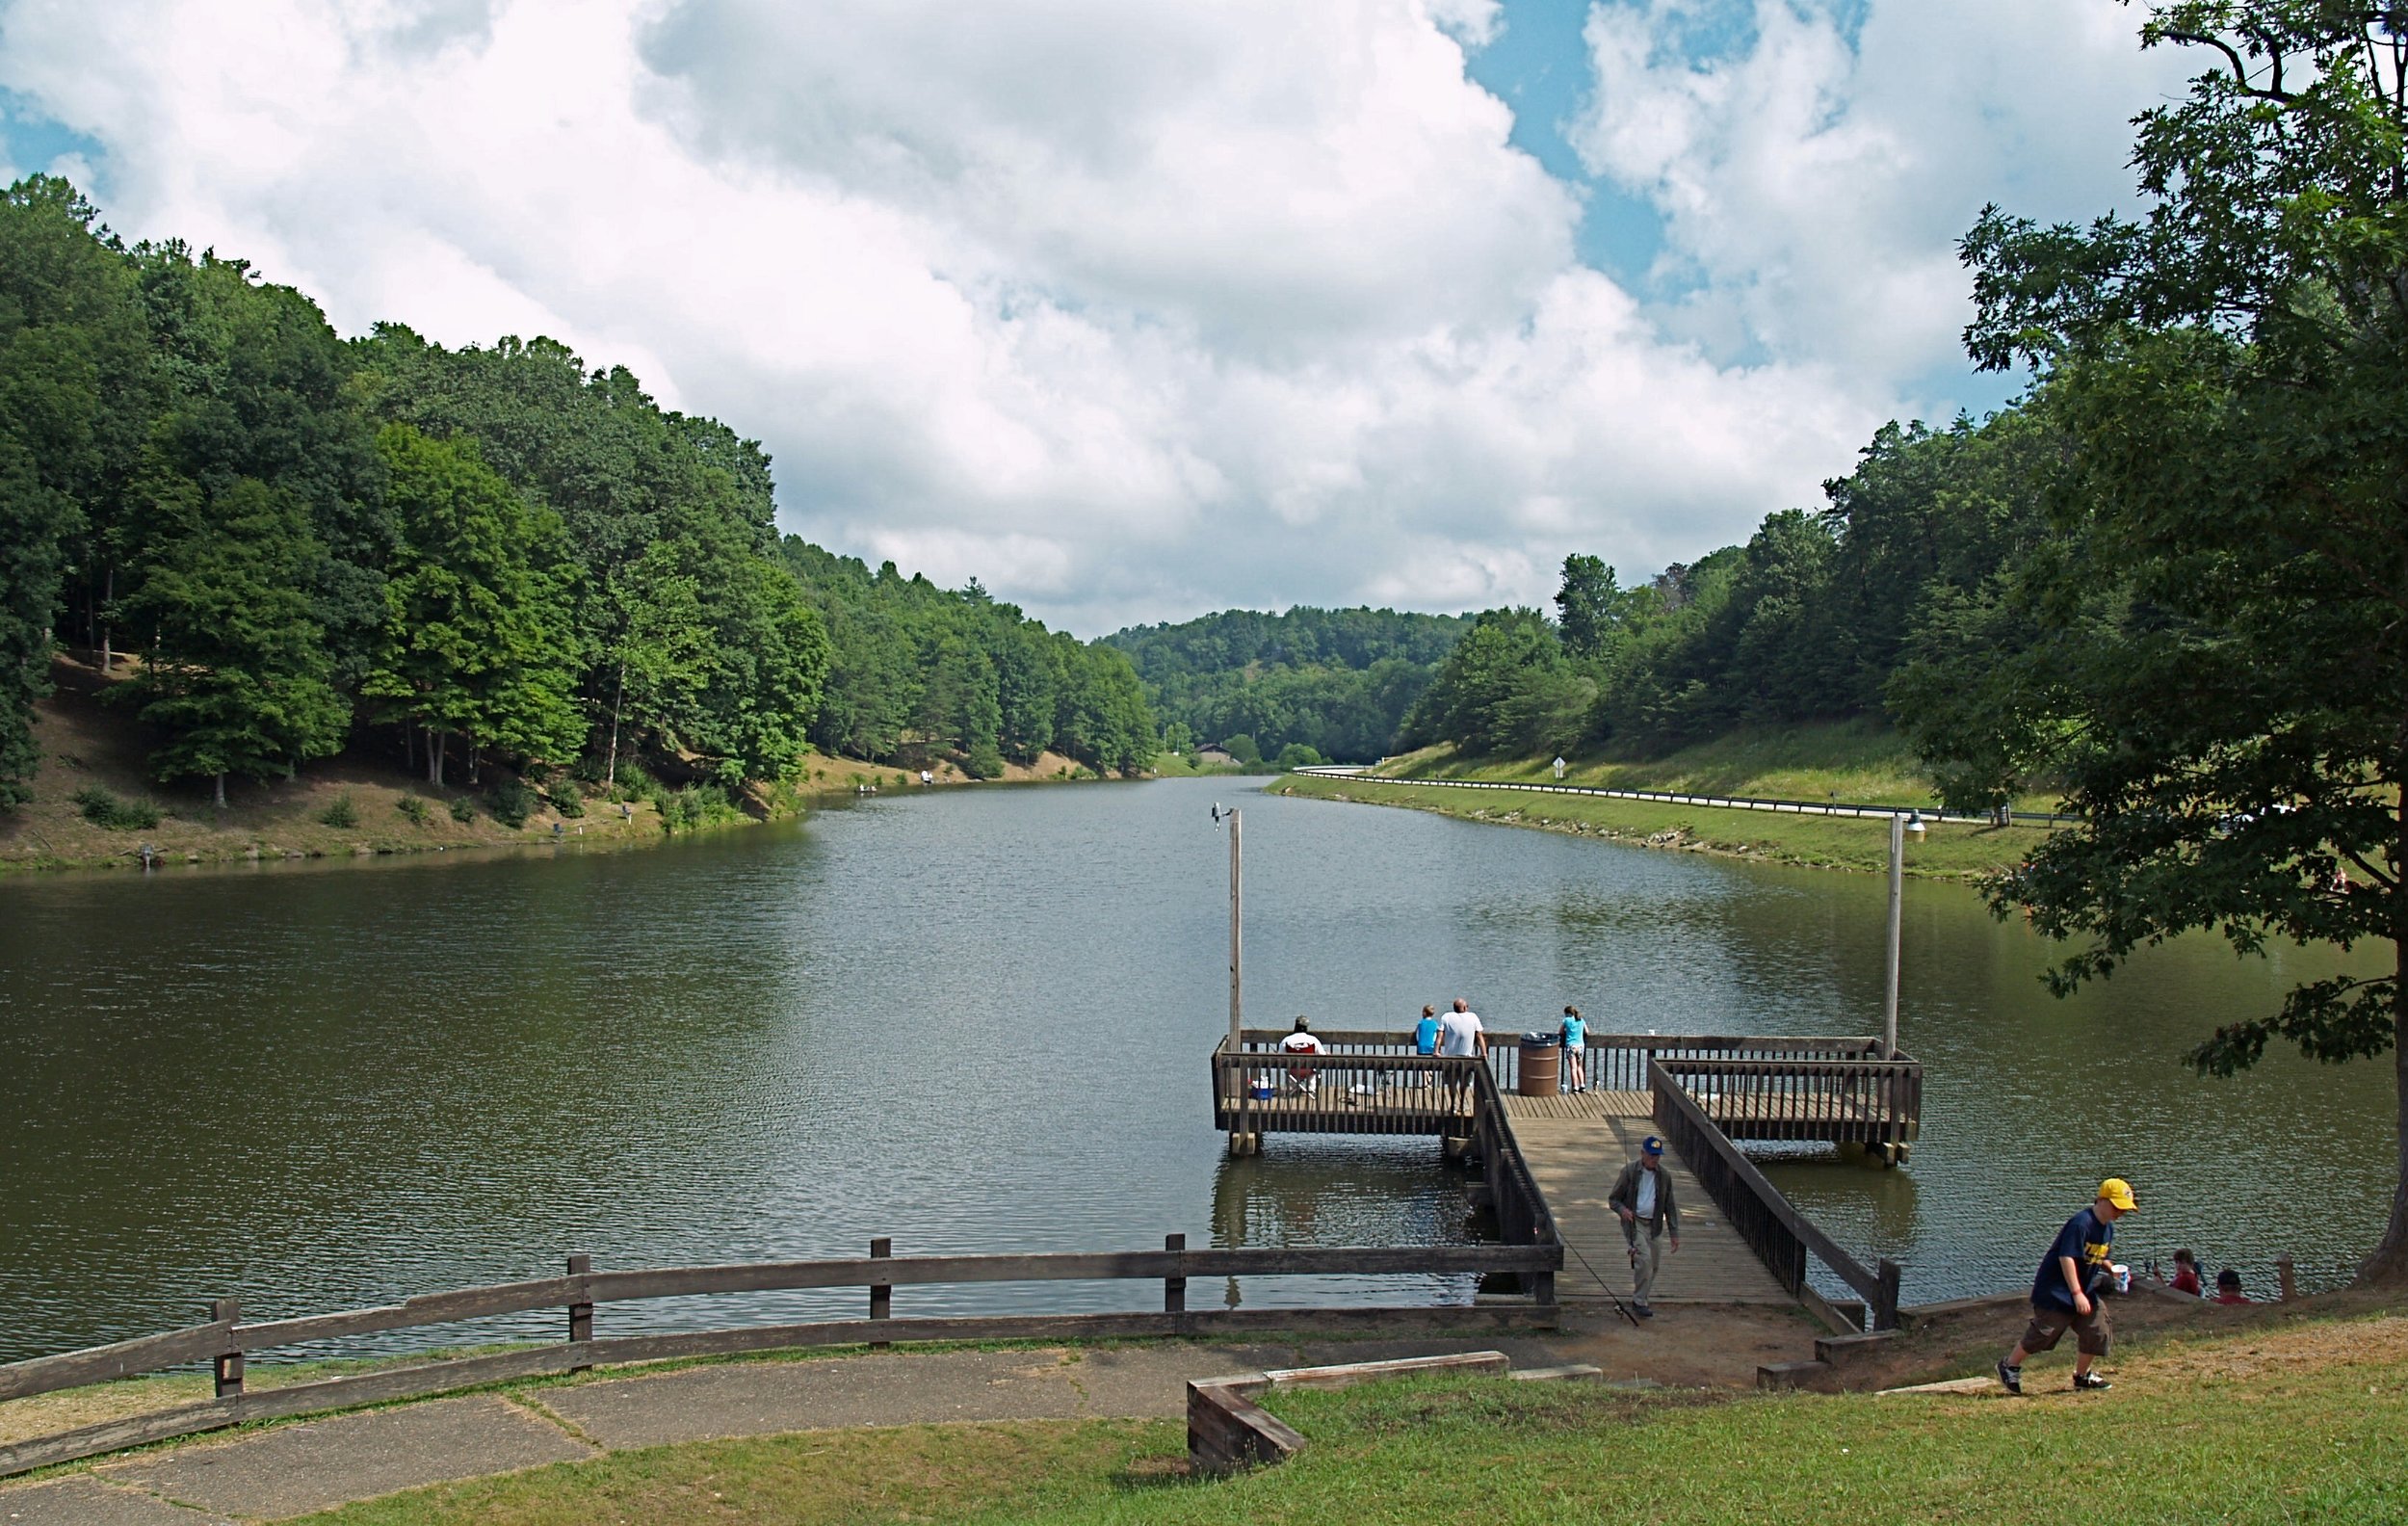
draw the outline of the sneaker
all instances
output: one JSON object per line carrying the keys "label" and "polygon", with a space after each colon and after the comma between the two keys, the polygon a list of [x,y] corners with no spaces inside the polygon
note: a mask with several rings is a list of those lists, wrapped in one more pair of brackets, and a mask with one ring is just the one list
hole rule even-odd
{"label": "sneaker", "polygon": [[1635,1313],[1642,1319],[1651,1319],[1655,1317],[1655,1312],[1650,1305],[1644,1302],[1635,1302],[1633,1306]]}
{"label": "sneaker", "polygon": [[2021,1369],[2017,1366],[2011,1366],[2002,1359],[1996,1364],[1995,1371],[2001,1382],[2009,1393],[2019,1395],[2023,1392],[2021,1384]]}
{"label": "sneaker", "polygon": [[2096,1374],[2087,1372],[2075,1375],[2072,1385],[2074,1391],[2081,1392],[2103,1391],[2112,1387],[2111,1382]]}

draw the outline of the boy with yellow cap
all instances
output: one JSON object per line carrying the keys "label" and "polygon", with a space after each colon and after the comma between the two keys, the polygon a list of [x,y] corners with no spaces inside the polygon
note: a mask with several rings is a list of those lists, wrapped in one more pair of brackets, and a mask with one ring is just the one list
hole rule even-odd
{"label": "boy with yellow cap", "polygon": [[2107,1352],[2110,1332],[2101,1295],[2111,1278],[2110,1265],[2115,1221],[2138,1207],[2131,1185],[2120,1177],[2102,1181],[2094,1203],[2067,1221],[2037,1271],[2031,1291],[2032,1318],[2022,1339],[1995,1370],[2009,1393],[2022,1394],[2021,1367],[2028,1353],[2052,1350],[2070,1327],[2077,1334],[2078,1354],[2072,1386],[2077,1392],[2106,1390],[2111,1383],[2090,1371],[2093,1362]]}

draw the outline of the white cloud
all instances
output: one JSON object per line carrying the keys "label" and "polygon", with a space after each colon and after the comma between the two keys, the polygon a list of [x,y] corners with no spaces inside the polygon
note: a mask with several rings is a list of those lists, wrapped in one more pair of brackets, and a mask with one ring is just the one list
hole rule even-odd
{"label": "white cloud", "polygon": [[[2181,89],[2191,63],[2172,53],[2138,54],[2133,13],[2103,0],[2023,0],[2012,6],[1936,0],[1876,0],[1852,44],[1827,8],[1790,0],[1605,0],[1592,8],[1585,33],[1599,80],[1593,107],[1575,131],[1576,145],[1592,171],[1650,199],[1665,217],[1667,273],[1699,281],[1674,327],[1703,337],[1717,353],[1813,358],[1902,382],[1961,360],[1957,336],[1970,316],[1970,285],[1953,246],[1987,201],[2044,218],[2085,218],[2132,196],[2124,164],[2132,115]],[[1743,48],[1700,65],[1686,50],[1704,12],[1753,34]]]}
{"label": "white cloud", "polygon": [[[1464,53],[1502,25],[1494,0],[1233,0],[1210,8],[1057,0],[965,8],[904,0],[265,0],[240,11],[165,0],[71,7],[0,1],[0,81],[105,148],[96,194],[116,226],[239,252],[319,297],[346,332],[393,318],[450,344],[541,332],[638,372],[665,402],[716,414],[772,447],[787,526],[838,549],[986,586],[1083,633],[1219,606],[1374,600],[1435,609],[1545,599],[1563,553],[1591,549],[1636,572],[1742,536],[1766,511],[1812,501],[1953,331],[1946,245],[1965,219],[1931,206],[1917,111],[1963,125],[1962,81],[1879,86],[1898,53],[1946,40],[1887,0],[1867,28],[1865,59],[1774,5],[1759,44],[1780,110],[1750,126],[1736,80],[1599,41],[1608,85],[1584,149],[1666,207],[1675,245],[1737,316],[1731,344],[1694,310],[1658,314],[1571,256],[1579,196],[1507,144],[1507,108],[1464,78]],[[2008,118],[2036,156],[2069,151],[2037,105]],[[1985,146],[1962,170],[1970,188],[2014,154]]]}

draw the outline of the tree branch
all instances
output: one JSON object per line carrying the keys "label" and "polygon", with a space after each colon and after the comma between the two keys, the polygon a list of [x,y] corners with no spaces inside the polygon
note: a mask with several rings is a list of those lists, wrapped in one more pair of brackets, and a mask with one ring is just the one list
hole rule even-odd
{"label": "tree branch", "polygon": [[2238,51],[2223,39],[2203,34],[2170,30],[2162,34],[2166,39],[2182,44],[2209,46],[2224,54],[2231,66],[2238,91],[2246,96],[2288,104],[2296,98],[2294,94],[2280,90],[2280,58],[2275,56],[2271,88],[2261,88],[2250,83],[2244,60]]}

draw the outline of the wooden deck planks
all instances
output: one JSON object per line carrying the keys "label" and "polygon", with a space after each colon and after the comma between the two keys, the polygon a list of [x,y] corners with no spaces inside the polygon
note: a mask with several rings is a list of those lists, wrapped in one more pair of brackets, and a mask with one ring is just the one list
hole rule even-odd
{"label": "wooden deck planks", "polygon": [[[1557,1282],[1558,1297],[1567,1301],[1604,1298],[1606,1290],[1627,1298],[1631,1289],[1627,1248],[1618,1220],[1605,1200],[1616,1176],[1653,1128],[1648,1093],[1594,1092],[1550,1098],[1506,1096],[1507,1114],[1529,1168],[1546,1198],[1568,1251]],[[1664,1157],[1683,1217],[1682,1250],[1663,1259],[1656,1290],[1656,1301],[1793,1304],[1796,1301],[1781,1287],[1676,1157]]]}

